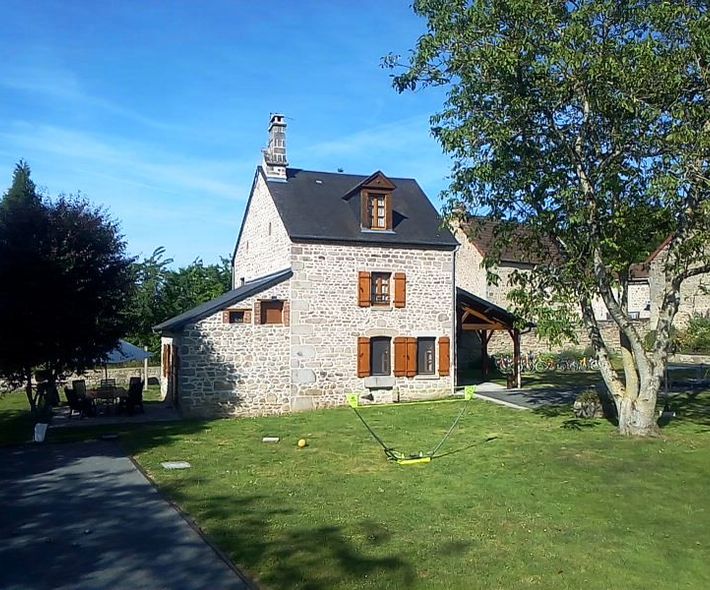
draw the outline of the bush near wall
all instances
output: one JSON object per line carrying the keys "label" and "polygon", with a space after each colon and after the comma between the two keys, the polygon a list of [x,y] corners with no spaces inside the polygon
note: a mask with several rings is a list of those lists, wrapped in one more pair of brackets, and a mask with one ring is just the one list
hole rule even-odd
{"label": "bush near wall", "polygon": [[696,315],[690,318],[686,328],[677,335],[677,339],[679,352],[689,354],[710,354],[710,313],[703,315]]}
{"label": "bush near wall", "polygon": [[[685,354],[710,354],[710,314],[696,314],[689,319],[686,327],[680,330],[673,328],[671,333],[672,335],[672,343],[671,352]],[[650,350],[655,342],[655,331],[651,331],[646,335],[644,343],[647,350]]]}

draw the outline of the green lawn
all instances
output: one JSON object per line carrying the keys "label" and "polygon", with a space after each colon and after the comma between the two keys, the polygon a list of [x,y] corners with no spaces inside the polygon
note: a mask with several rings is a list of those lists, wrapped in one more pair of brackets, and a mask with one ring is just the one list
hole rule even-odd
{"label": "green lawn", "polygon": [[[450,453],[424,466],[404,467],[386,462],[381,451],[348,408],[269,418],[178,423],[127,428],[121,433],[122,443],[137,459],[167,496],[176,501],[239,565],[268,588],[330,589],[335,588],[509,589],[514,588],[709,588],[710,580],[710,393],[676,398],[680,418],[666,427],[660,440],[643,441],[620,438],[606,421],[578,422],[568,414],[521,412],[476,400],[444,451]],[[390,443],[407,452],[430,449],[447,428],[462,402],[365,408],[367,418]],[[166,460],[190,460],[192,469],[166,472],[159,464]],[[281,436],[277,446],[260,443],[263,435]],[[302,437],[309,439],[309,447],[299,451],[295,442]],[[8,400],[0,401],[0,421]]]}
{"label": "green lawn", "polygon": [[[349,409],[342,409],[271,418],[181,424],[130,432],[123,441],[168,496],[177,501],[240,566],[271,588],[501,588],[710,588],[710,419],[708,394],[686,402],[687,421],[678,420],[666,428],[662,440],[644,441],[622,439],[606,421],[580,423],[565,415],[548,417],[476,401],[447,449],[451,453],[425,466],[403,467],[388,463]],[[442,403],[366,409],[367,416],[388,441],[407,451],[429,450],[446,429],[460,403]],[[184,471],[164,471],[159,463],[166,460],[189,460],[194,467]],[[283,438],[277,446],[259,442],[264,434]],[[295,447],[298,438],[307,437],[311,446],[301,451]]]}

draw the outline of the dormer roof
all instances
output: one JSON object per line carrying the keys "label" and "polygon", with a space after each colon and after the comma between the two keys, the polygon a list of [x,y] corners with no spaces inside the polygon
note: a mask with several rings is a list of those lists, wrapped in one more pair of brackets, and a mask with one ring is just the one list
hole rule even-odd
{"label": "dormer roof", "polygon": [[[286,168],[286,181],[273,181],[260,172],[264,178],[289,236],[293,241],[354,242],[452,250],[459,244],[449,230],[442,225],[442,218],[414,179],[398,178],[388,178],[380,171],[369,176],[311,171],[292,168]],[[382,232],[363,231],[361,224],[361,203],[358,197],[363,189],[380,190],[392,193],[392,231]]]}

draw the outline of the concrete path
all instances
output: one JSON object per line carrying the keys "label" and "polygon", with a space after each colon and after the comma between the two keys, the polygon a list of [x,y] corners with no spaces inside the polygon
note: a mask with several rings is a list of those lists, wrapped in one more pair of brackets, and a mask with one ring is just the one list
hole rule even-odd
{"label": "concrete path", "polygon": [[572,404],[581,391],[588,387],[537,389],[508,389],[502,385],[488,382],[477,385],[477,394],[479,398],[515,408],[532,410],[540,408],[565,404]]}
{"label": "concrete path", "polygon": [[245,589],[250,587],[158,493],[114,442],[101,442],[19,447],[0,450],[0,588],[7,590],[34,590],[55,589],[94,590],[145,589],[158,590]]}

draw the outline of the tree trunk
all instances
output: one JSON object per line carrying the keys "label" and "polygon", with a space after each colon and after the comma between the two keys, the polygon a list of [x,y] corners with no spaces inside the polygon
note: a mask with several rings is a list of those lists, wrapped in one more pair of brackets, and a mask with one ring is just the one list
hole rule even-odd
{"label": "tree trunk", "polygon": [[660,433],[657,425],[656,406],[657,391],[650,387],[645,390],[641,391],[640,395],[634,396],[628,395],[626,391],[622,396],[616,398],[616,402],[618,414],[619,431],[622,435],[633,436],[656,436]]}
{"label": "tree trunk", "polygon": [[32,375],[31,370],[28,369],[26,372],[26,383],[25,390],[26,394],[32,413],[35,414],[37,409],[35,399],[33,396],[32,383]]}

